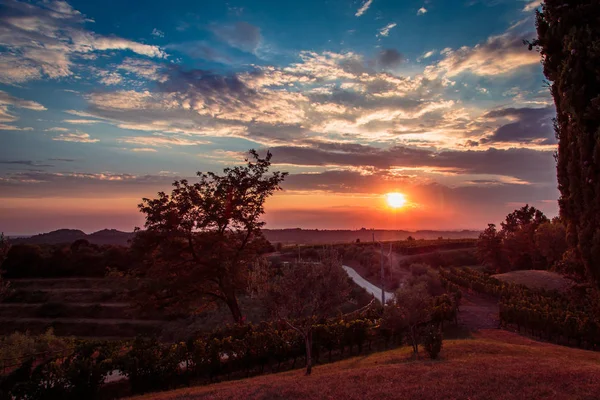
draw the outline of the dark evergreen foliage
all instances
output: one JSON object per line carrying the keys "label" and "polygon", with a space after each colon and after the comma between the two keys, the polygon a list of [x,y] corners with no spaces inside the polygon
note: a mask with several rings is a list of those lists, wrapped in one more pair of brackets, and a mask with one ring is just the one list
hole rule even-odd
{"label": "dark evergreen foliage", "polygon": [[537,30],[538,38],[529,44],[529,48],[538,47],[543,57],[544,74],[551,83],[551,89],[557,112],[555,129],[559,144],[557,155],[558,184],[561,195],[559,202],[561,217],[566,223],[568,241],[581,259],[590,279],[600,288],[600,22],[600,3],[596,0],[545,0],[541,12],[537,13]]}

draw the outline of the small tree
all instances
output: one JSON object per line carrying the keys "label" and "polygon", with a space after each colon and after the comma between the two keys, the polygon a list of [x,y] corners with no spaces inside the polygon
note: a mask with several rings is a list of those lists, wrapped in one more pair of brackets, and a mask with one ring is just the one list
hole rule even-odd
{"label": "small tree", "polygon": [[221,301],[227,305],[235,322],[243,322],[243,316],[238,304],[237,295],[246,289],[248,267],[260,254],[270,250],[270,246],[259,229],[265,224],[260,221],[266,199],[278,190],[287,173],[275,172],[269,175],[271,152],[261,159],[256,151],[251,150],[247,165],[224,169],[224,175],[198,172],[199,182],[192,184],[186,180],[174,181],[171,196],[161,191],[156,199],[144,198],[139,208],[146,215],[145,232],[139,232],[132,245],[132,250],[143,256],[145,263],[135,272],[145,277],[146,289],[142,294],[142,300],[161,307],[168,306],[178,309],[187,306],[196,307],[200,304]]}
{"label": "small tree", "polygon": [[477,255],[480,261],[490,267],[496,272],[500,272],[504,262],[504,257],[502,247],[502,235],[498,232],[495,224],[488,224],[488,226],[479,236],[477,243]]}
{"label": "small tree", "polygon": [[392,304],[391,305],[398,308],[400,313],[403,317],[415,356],[418,356],[418,345],[421,340],[421,326],[431,320],[431,307],[433,299],[429,293],[427,287],[424,283],[420,283],[414,286],[406,286],[398,290]]}
{"label": "small tree", "polygon": [[322,255],[322,261],[318,263],[304,262],[286,264],[274,269],[270,264],[263,260],[257,264],[251,275],[251,285],[253,293],[264,302],[274,318],[283,322],[302,336],[305,342],[306,362],[306,374],[310,376],[312,369],[312,336],[313,330],[318,321],[335,314],[348,298],[350,294],[350,288],[347,275],[343,268],[338,255],[331,250]]}

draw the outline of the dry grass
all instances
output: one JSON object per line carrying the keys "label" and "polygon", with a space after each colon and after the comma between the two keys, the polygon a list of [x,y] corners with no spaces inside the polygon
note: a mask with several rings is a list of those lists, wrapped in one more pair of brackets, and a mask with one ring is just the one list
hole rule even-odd
{"label": "dry grass", "polygon": [[336,363],[316,367],[311,377],[305,377],[301,370],[200,387],[153,394],[136,398],[147,400],[205,399],[426,399],[597,399],[600,388],[600,354],[592,352],[532,341],[509,332],[497,330],[482,330],[471,340],[445,341],[440,361],[422,360],[413,361],[407,348],[357,357]]}
{"label": "dry grass", "polygon": [[523,270],[521,271],[515,271],[502,274],[493,275],[494,278],[511,283],[523,285],[531,289],[540,289],[565,291],[573,285],[573,281],[559,274],[552,272],[540,270]]}

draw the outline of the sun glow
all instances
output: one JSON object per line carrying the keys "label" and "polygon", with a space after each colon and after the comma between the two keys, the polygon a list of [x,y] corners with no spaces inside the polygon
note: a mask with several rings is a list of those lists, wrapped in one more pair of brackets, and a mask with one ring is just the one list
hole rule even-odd
{"label": "sun glow", "polygon": [[406,203],[406,199],[404,194],[395,192],[391,192],[393,193],[388,193],[386,194],[386,198],[388,205],[392,208],[399,208],[403,207]]}

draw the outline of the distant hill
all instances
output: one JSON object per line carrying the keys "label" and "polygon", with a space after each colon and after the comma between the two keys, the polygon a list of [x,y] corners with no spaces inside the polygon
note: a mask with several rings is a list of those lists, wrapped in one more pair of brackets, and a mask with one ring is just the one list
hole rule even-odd
{"label": "distant hill", "polygon": [[25,238],[10,238],[12,244],[56,244],[71,243],[80,239],[85,239],[94,244],[101,245],[106,244],[127,246],[129,240],[134,237],[134,232],[124,232],[113,229],[105,229],[88,235],[84,232],[80,230],[68,229],[61,229],[51,232],[40,234]]}
{"label": "distant hill", "polygon": [[[441,237],[446,239],[477,238],[480,232],[467,230],[457,231],[439,231],[427,230],[417,231],[369,230],[365,229],[357,230],[317,230],[297,228],[293,229],[263,229],[264,236],[272,243],[297,244],[340,243],[354,242],[358,239],[362,242],[373,240],[373,234],[375,239],[381,241],[404,240],[411,236],[416,239],[437,239]],[[58,230],[29,237],[11,238],[11,243],[16,244],[20,243],[31,244],[56,244],[71,243],[79,239],[85,239],[94,244],[128,245],[128,241],[134,237],[134,232],[124,232],[113,229],[105,229],[91,234],[87,234],[81,230],[69,229],[60,229]]]}

